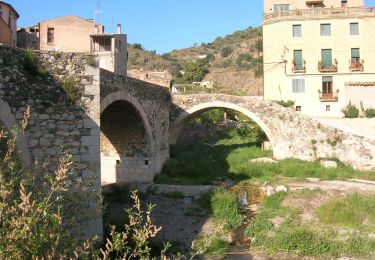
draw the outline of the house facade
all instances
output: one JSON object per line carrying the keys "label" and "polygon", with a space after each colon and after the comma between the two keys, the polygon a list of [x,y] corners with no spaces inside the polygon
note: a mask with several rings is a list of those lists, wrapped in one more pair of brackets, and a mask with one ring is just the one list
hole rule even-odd
{"label": "house facade", "polygon": [[13,6],[5,2],[1,1],[0,2],[0,43],[7,44],[7,45],[16,46],[17,44],[17,21],[19,17],[19,15],[17,11],[13,8]]}
{"label": "house facade", "polygon": [[173,79],[172,74],[165,70],[163,71],[146,71],[142,70],[132,69],[133,70],[128,70],[128,76],[144,81],[158,85],[163,86],[169,89],[172,87]]}
{"label": "house facade", "polygon": [[91,20],[86,19],[76,16],[64,16],[39,22],[37,25],[21,29],[18,34],[19,36],[18,46],[21,48],[32,48],[44,51],[54,50],[64,52],[90,52],[90,35],[94,34],[100,34],[104,32],[104,28],[102,25],[96,24]]}
{"label": "house facade", "polygon": [[263,39],[264,51],[264,99],[269,100],[294,100],[296,110],[311,116],[336,117],[342,117],[342,110],[350,101],[358,106],[362,103],[365,108],[375,107],[375,26],[375,7],[364,7],[364,0],[264,0],[264,9]]}
{"label": "house facade", "polygon": [[76,52],[92,54],[95,58],[96,62],[99,67],[119,74],[126,75],[127,69],[127,39],[126,34],[121,33],[121,27],[119,24],[117,34],[108,34],[104,33],[104,26],[99,24],[94,23],[91,19],[86,19],[76,16],[64,16],[39,22],[38,24],[30,27],[20,29],[18,32],[18,47],[23,48],[30,48],[43,51]]}

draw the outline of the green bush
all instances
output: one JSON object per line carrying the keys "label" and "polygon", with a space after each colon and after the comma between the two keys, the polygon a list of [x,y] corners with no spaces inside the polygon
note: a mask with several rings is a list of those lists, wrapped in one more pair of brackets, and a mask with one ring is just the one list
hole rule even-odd
{"label": "green bush", "polygon": [[98,66],[97,65],[96,59],[94,55],[86,55],[85,58],[87,65],[94,67]]}
{"label": "green bush", "polygon": [[375,118],[375,110],[374,108],[370,108],[365,110],[365,114],[366,118]]}
{"label": "green bush", "polygon": [[144,50],[143,46],[139,43],[135,43],[132,45],[135,49]]}
{"label": "green bush", "polygon": [[345,118],[358,118],[359,114],[359,110],[356,106],[351,103],[351,100],[348,105],[346,107],[342,109],[342,113],[343,113]]}
{"label": "green bush", "polygon": [[191,61],[185,64],[184,70],[185,74],[183,76],[183,80],[190,83],[195,82],[200,82],[209,71],[208,68],[206,59],[200,59],[196,61]]}
{"label": "green bush", "polygon": [[224,57],[224,58],[229,56],[229,55],[233,53],[233,48],[231,47],[225,47],[223,48],[222,48],[220,52],[222,57]]}
{"label": "green bush", "polygon": [[232,230],[242,225],[243,223],[243,217],[240,212],[239,208],[239,204],[236,196],[232,193],[222,188],[217,188],[213,193],[211,200],[211,205],[214,219],[223,224],[226,229]]}
{"label": "green bush", "polygon": [[278,104],[282,105],[282,106],[287,108],[292,107],[294,107],[295,103],[295,101],[289,100],[285,101],[281,100],[282,101],[278,101]]}
{"label": "green bush", "polygon": [[71,77],[66,77],[63,82],[62,87],[66,93],[68,97],[71,102],[75,102],[79,100],[81,97],[81,91],[76,84],[75,80]]}
{"label": "green bush", "polygon": [[29,74],[35,76],[46,77],[48,73],[47,71],[39,66],[36,56],[33,50],[31,49],[27,49],[25,53],[25,57],[24,66],[25,70],[29,72]]}

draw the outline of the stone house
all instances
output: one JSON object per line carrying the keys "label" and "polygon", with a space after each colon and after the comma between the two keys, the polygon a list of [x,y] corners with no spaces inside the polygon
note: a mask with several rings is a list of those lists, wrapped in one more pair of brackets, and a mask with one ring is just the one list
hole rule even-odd
{"label": "stone house", "polygon": [[351,101],[359,107],[362,101],[365,108],[374,107],[375,89],[374,83],[375,73],[375,53],[373,47],[375,43],[375,26],[375,7],[365,7],[363,0],[270,0],[264,0],[263,46],[264,52],[264,99],[269,100],[294,100],[296,110],[308,115],[324,117],[342,117],[341,110]]}
{"label": "stone house", "polygon": [[74,52],[79,53],[90,53],[94,55],[99,67],[119,74],[126,75],[127,67],[127,39],[126,35],[121,33],[121,27],[119,24],[117,34],[105,34],[103,25],[94,23],[91,19],[86,19],[76,16],[65,16],[39,22],[38,24],[30,27],[23,28],[18,31],[18,47],[23,48],[32,48],[37,50],[46,51]]}
{"label": "stone house", "polygon": [[7,44],[7,45],[16,46],[17,42],[17,19],[20,17],[17,11],[9,4],[5,2],[1,1],[0,2],[0,43]]}
{"label": "stone house", "polygon": [[86,19],[76,16],[65,16],[63,17],[55,18],[39,22],[37,25],[21,29],[18,33],[19,36],[18,47],[23,48],[32,48],[44,51],[54,50],[64,52],[90,52],[90,35],[104,33],[104,26],[94,23],[91,19]]}
{"label": "stone house", "polygon": [[144,81],[158,85],[163,86],[167,88],[171,88],[172,87],[173,79],[172,74],[165,70],[161,72],[157,71],[146,71],[133,69],[128,71],[128,75],[131,77]]}

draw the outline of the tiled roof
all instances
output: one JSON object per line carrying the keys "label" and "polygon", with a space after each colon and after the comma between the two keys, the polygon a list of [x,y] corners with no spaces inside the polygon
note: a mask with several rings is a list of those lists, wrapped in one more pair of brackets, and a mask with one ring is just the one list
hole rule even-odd
{"label": "tiled roof", "polygon": [[346,82],[345,85],[348,86],[366,87],[375,87],[375,82]]}

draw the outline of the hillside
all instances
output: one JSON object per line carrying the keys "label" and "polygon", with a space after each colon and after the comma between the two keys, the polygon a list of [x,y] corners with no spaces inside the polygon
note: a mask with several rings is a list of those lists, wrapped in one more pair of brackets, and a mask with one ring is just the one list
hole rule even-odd
{"label": "hillside", "polygon": [[[158,55],[154,52],[145,51],[139,44],[134,44],[129,46],[129,69],[162,70],[166,69],[172,72],[177,83],[189,83],[203,80],[214,81],[215,89],[216,92],[227,93],[241,95],[262,95],[263,91],[262,64],[262,31],[261,27],[255,28],[249,28],[244,30],[238,31],[224,37],[219,37],[210,43],[203,43],[200,45],[189,48],[177,50],[162,55]],[[184,74],[189,63],[194,61],[204,67],[197,77],[189,77]]]}

